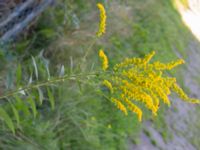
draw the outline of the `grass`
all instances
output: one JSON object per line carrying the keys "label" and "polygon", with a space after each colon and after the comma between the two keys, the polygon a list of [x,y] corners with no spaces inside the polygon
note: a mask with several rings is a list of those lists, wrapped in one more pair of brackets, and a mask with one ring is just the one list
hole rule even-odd
{"label": "grass", "polygon": [[[33,120],[24,121],[20,130],[15,135],[9,134],[3,127],[0,131],[0,148],[5,149],[34,149],[72,149],[74,150],[105,149],[128,149],[128,139],[137,141],[143,125],[137,122],[136,115],[130,115],[126,117],[120,112],[108,101],[94,92],[94,88],[75,82],[67,82],[59,85],[55,111],[50,111],[47,103],[47,108],[38,108],[42,113],[42,115]],[[174,9],[171,1],[147,0],[143,0],[139,1],[135,0],[131,1],[111,0],[112,1],[102,1],[105,5],[107,9],[108,20],[107,27],[107,32],[104,38],[98,40],[92,48],[92,50],[84,64],[83,71],[93,70],[99,66],[98,59],[98,52],[99,48],[103,48],[109,57],[111,67],[123,58],[128,57],[143,56],[154,49],[157,53],[154,59],[166,62],[177,58],[176,51],[185,59],[187,55],[187,46],[191,38],[189,31],[183,24],[177,11]],[[53,76],[57,74],[56,70],[63,64],[67,73],[76,72],[70,66],[75,68],[93,39],[91,36],[95,34],[98,24],[98,13],[95,0],[88,2],[68,0],[60,0],[57,7],[47,10],[40,18],[38,25],[34,28],[33,33],[22,39],[17,43],[15,49],[10,52],[16,62],[21,63],[24,68],[24,73],[32,65],[30,59],[31,54],[35,56],[44,49],[44,57],[50,60],[50,71]],[[162,135],[165,140],[170,138],[164,117],[166,112],[162,110],[158,116],[153,122]],[[170,72],[171,74],[179,76],[179,72]],[[156,145],[156,140],[151,142]],[[146,119],[151,118],[147,115]]]}

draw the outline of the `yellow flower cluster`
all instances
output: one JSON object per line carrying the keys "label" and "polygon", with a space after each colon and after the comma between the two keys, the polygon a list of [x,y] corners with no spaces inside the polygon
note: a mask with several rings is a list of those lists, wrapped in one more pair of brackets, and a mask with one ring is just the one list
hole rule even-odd
{"label": "yellow flower cluster", "polygon": [[100,12],[100,17],[99,28],[97,34],[98,37],[102,36],[102,34],[104,34],[106,30],[106,17],[107,19],[106,12],[104,6],[100,3],[98,3],[97,6]]}
{"label": "yellow flower cluster", "polygon": [[[159,62],[149,63],[150,59],[155,55],[154,51],[148,54],[143,58],[136,58],[126,59],[121,63],[115,65],[113,69],[113,73],[109,76],[109,80],[104,80],[103,84],[110,89],[112,95],[111,99],[117,106],[121,111],[127,114],[126,108],[133,112],[137,114],[138,120],[141,121],[142,119],[142,110],[138,106],[142,104],[151,111],[153,115],[157,115],[157,111],[158,111],[161,100],[170,107],[170,101],[168,96],[171,94],[171,90],[178,94],[179,97],[184,100],[191,103],[199,103],[200,101],[197,99],[189,98],[185,92],[177,85],[175,78],[171,77],[164,76],[163,73],[164,70],[169,70],[185,62],[181,59],[170,63],[164,64]],[[107,58],[104,53],[99,57],[106,58],[106,66],[108,66],[107,62]],[[105,66],[105,61],[102,65]],[[125,105],[121,104],[124,103]]]}
{"label": "yellow flower cluster", "polygon": [[101,58],[102,62],[102,69],[105,71],[108,67],[108,59],[103,50],[100,50],[99,53],[99,57]]}

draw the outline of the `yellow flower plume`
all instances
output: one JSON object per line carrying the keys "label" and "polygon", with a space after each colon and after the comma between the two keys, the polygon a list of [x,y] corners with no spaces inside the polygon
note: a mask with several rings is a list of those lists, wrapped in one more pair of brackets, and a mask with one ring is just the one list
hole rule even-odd
{"label": "yellow flower plume", "polygon": [[103,50],[100,50],[99,53],[99,57],[101,58],[102,62],[102,69],[105,71],[108,67],[108,59]]}
{"label": "yellow flower plume", "polygon": [[98,3],[97,6],[100,12],[100,17],[99,28],[97,33],[97,37],[103,36],[101,35],[104,34],[106,31],[106,17],[107,19],[106,12],[104,6],[100,3]]}

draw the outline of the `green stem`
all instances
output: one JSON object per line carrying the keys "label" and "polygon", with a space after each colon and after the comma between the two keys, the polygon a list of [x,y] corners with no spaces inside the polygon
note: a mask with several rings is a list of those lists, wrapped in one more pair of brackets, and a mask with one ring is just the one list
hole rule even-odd
{"label": "green stem", "polygon": [[86,51],[85,55],[83,57],[83,61],[87,60],[86,59],[86,58],[91,50],[94,44],[96,43],[97,37],[95,37],[93,41],[92,41],[90,45]]}
{"label": "green stem", "polygon": [[86,77],[90,76],[94,76],[98,74],[99,73],[92,73],[88,74],[84,74],[70,75],[71,76],[67,75],[63,76],[64,77],[59,77],[46,81],[39,83],[34,84],[27,86],[25,86],[19,89],[11,91],[12,92],[9,92],[6,94],[2,96],[0,96],[0,99],[3,99],[16,94],[20,92],[20,91],[24,91],[28,90],[33,89],[44,86],[47,86],[51,84],[59,82],[63,82],[65,80],[75,80],[77,77],[88,76]]}

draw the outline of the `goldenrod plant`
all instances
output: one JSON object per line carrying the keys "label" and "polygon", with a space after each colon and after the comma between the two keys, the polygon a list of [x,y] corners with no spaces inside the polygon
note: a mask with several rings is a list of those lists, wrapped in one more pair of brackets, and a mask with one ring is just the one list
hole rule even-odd
{"label": "goldenrod plant", "polygon": [[[164,72],[166,70],[170,70],[179,65],[185,63],[182,59],[166,64],[159,62],[150,63],[151,58],[155,55],[154,51],[142,58],[128,58],[111,68],[109,68],[109,60],[102,48],[99,52],[99,56],[102,62],[101,70],[82,72],[81,69],[75,72],[66,73],[62,65],[60,75],[56,77],[50,76],[50,72],[47,63],[45,66],[45,79],[39,80],[40,70],[44,71],[44,69],[38,69],[39,65],[33,56],[32,58],[33,68],[31,69],[31,73],[29,83],[25,85],[20,83],[23,79],[22,67],[18,65],[16,72],[17,83],[16,90],[9,91],[0,97],[0,99],[8,102],[5,108],[3,104],[0,108],[0,116],[14,134],[20,127],[21,120],[25,119],[25,121],[39,117],[41,112],[38,109],[38,107],[46,107],[42,105],[50,105],[51,111],[55,111],[56,107],[59,102],[56,98],[55,92],[57,87],[61,84],[56,84],[66,81],[82,83],[91,85],[87,79],[93,80],[96,84],[93,88],[94,91],[101,91],[100,95],[105,97],[117,106],[118,109],[122,111],[126,115],[128,115],[129,111],[136,113],[139,121],[142,121],[143,105],[148,109],[156,116],[158,111],[161,100],[170,107],[170,101],[168,97],[172,91],[178,94],[185,101],[193,103],[199,103],[200,100],[189,98],[178,85],[175,78],[166,76]],[[97,39],[106,33],[106,12],[103,4],[99,3],[97,5],[100,11],[100,17],[99,28],[97,32]],[[111,93],[108,94],[100,89],[102,84],[108,88]],[[92,43],[84,56],[84,59],[91,49],[94,43]],[[12,110],[12,113],[8,113],[7,110]],[[28,120],[23,116],[29,116]],[[111,128],[110,124],[108,128]]]}

